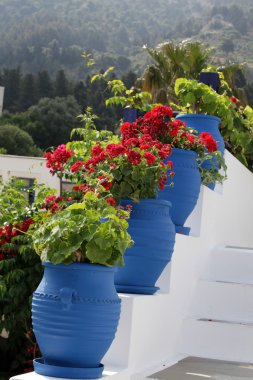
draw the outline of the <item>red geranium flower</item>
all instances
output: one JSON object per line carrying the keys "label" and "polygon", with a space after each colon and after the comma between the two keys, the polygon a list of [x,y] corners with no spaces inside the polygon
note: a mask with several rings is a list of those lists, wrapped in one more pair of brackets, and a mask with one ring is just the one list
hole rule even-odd
{"label": "red geranium flower", "polygon": [[199,134],[199,137],[201,141],[202,141],[208,151],[209,152],[213,152],[217,150],[218,148],[216,140],[214,140],[211,134],[207,132],[203,132]]}
{"label": "red geranium flower", "polygon": [[114,198],[110,197],[106,199],[106,202],[112,206],[114,207],[116,204],[116,200],[115,202]]}
{"label": "red geranium flower", "polygon": [[237,97],[232,96],[231,98],[230,96],[230,100],[236,105],[239,103],[239,99],[235,98]]}
{"label": "red geranium flower", "polygon": [[113,184],[110,182],[109,181],[107,177],[105,176],[99,176],[98,178],[100,183],[104,188],[105,190],[109,190],[112,186]]}
{"label": "red geranium flower", "polygon": [[99,145],[95,145],[92,149],[91,153],[92,157],[95,157],[100,155],[103,151],[103,150]]}
{"label": "red geranium flower", "polygon": [[84,168],[85,163],[82,161],[76,161],[71,167],[71,172],[73,173],[79,171],[83,166]]}
{"label": "red geranium flower", "polygon": [[131,150],[131,151],[128,152],[127,157],[127,161],[131,163],[132,165],[136,165],[140,164],[141,160],[141,154],[139,152]]}
{"label": "red geranium flower", "polygon": [[143,155],[143,156],[146,160],[148,164],[148,165],[152,165],[156,160],[156,159],[155,155],[149,152],[145,152]]}

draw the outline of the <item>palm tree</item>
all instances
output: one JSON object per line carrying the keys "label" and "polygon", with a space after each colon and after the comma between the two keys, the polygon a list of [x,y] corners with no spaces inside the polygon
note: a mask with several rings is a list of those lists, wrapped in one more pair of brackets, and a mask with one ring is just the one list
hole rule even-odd
{"label": "palm tree", "polygon": [[159,45],[154,49],[145,47],[148,53],[155,62],[147,67],[141,79],[142,90],[151,92],[154,103],[155,102],[167,103],[169,99],[171,101],[175,100],[174,87],[175,80],[180,77],[185,77],[191,79],[197,79],[200,72],[207,67],[207,61],[210,54],[210,50],[205,48],[198,42],[191,42],[187,41],[177,44],[170,42],[166,42]]}

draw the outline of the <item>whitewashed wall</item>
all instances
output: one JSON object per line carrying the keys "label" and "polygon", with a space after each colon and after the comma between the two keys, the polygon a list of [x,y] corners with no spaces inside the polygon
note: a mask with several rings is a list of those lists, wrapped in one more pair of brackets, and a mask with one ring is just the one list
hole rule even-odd
{"label": "whitewashed wall", "polygon": [[46,185],[55,189],[59,192],[60,186],[59,180],[56,176],[52,176],[49,171],[50,170],[45,167],[46,159],[42,158],[21,156],[3,155],[0,154],[0,175],[4,181],[9,180],[12,176],[17,177],[35,179],[40,183],[45,183]]}
{"label": "whitewashed wall", "polygon": [[4,94],[4,90],[5,88],[1,86],[0,87],[0,116],[2,115],[3,109],[3,104]]}

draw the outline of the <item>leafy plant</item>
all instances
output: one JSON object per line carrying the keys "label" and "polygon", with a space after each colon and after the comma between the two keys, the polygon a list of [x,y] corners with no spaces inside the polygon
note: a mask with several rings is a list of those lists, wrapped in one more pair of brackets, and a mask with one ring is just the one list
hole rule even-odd
{"label": "leafy plant", "polygon": [[142,91],[136,88],[132,87],[131,89],[127,89],[122,80],[115,79],[107,82],[109,89],[113,92],[113,96],[106,100],[106,105],[119,105],[123,107],[134,108],[139,109],[143,111],[146,111],[150,109],[150,101],[152,97],[150,93],[146,91]]}
{"label": "leafy plant", "polygon": [[177,96],[181,105],[185,108],[186,113],[201,113],[208,114],[219,117],[221,121],[222,126],[232,130],[233,127],[234,120],[233,117],[233,111],[230,99],[226,94],[219,94],[210,87],[206,85],[195,80],[190,80],[183,78],[178,78],[175,83],[175,93]]}
{"label": "leafy plant", "polygon": [[87,192],[82,203],[74,203],[66,208],[54,214],[47,215],[42,223],[32,231],[32,238],[36,252],[40,255],[42,261],[49,261],[54,264],[79,262],[97,264],[112,266],[116,264],[123,265],[123,255],[126,249],[131,246],[132,242],[130,236],[127,232],[128,223],[125,219],[129,216],[128,212],[121,209],[115,209],[104,199],[92,192]]}
{"label": "leafy plant", "polygon": [[[0,307],[1,311],[0,328],[0,332],[4,329],[6,338],[1,340],[0,351],[2,360],[0,369],[16,373],[32,370],[32,360],[38,353],[38,348],[32,332],[31,315],[31,296],[41,279],[43,271],[41,263],[34,251],[30,236],[25,234],[34,222],[32,217],[36,211],[36,205],[30,207],[22,191],[22,183],[11,178],[10,182],[1,185],[0,194],[0,213],[1,217],[0,232]],[[43,186],[39,186],[38,193],[38,198],[43,197],[48,190]]]}
{"label": "leafy plant", "polygon": [[240,105],[240,101],[234,97],[230,97],[232,107],[234,112],[233,116],[234,120],[233,127],[231,128],[221,128],[221,133],[226,142],[226,146],[229,151],[234,155],[245,165],[253,172],[253,109],[248,105],[245,107]]}

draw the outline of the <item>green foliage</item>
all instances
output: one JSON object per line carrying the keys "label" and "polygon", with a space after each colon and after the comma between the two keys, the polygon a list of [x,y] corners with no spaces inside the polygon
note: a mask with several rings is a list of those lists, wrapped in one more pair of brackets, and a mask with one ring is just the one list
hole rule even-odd
{"label": "green foliage", "polygon": [[231,100],[224,94],[219,94],[210,87],[202,83],[200,83],[195,80],[190,80],[183,78],[178,78],[175,83],[175,93],[178,98],[181,105],[185,108],[187,113],[199,113],[208,114],[219,117],[221,121],[222,126],[229,129],[233,129],[233,112]]}
{"label": "green foliage", "polygon": [[0,227],[5,223],[11,224],[12,223],[21,221],[25,215],[24,211],[28,205],[28,201],[27,199],[20,189],[20,186],[22,186],[22,182],[13,179],[9,182],[5,183],[0,183]]}
{"label": "green foliage", "polygon": [[227,147],[231,152],[234,155],[245,165],[253,172],[253,109],[249,106],[244,107],[239,105],[239,99],[238,101],[238,106],[234,105],[234,116],[234,123],[233,128],[224,128],[220,130],[224,138],[227,143]]}
{"label": "green foliage", "polygon": [[6,154],[12,154],[26,156],[42,156],[42,151],[34,144],[34,140],[32,138],[29,134],[18,127],[14,125],[10,124],[4,124],[0,126],[0,146]]}
{"label": "green foliage", "polygon": [[69,138],[70,132],[76,126],[78,126],[77,115],[80,114],[80,108],[73,96],[69,96],[65,97],[57,97],[53,99],[45,98],[40,100],[38,104],[29,108],[25,116],[30,123],[24,128],[30,133],[36,143],[41,147],[45,149],[51,146],[59,145],[59,144],[67,142]]}
{"label": "green foliage", "polygon": [[[216,184],[222,184],[227,178],[227,167],[225,163],[225,161],[220,151],[216,151],[211,154],[207,154],[204,156],[197,159],[198,164],[201,176],[201,181],[203,185]],[[206,161],[207,159],[208,161],[211,166],[211,167],[207,169],[203,168],[202,164]]]}
{"label": "green foliage", "polygon": [[155,49],[147,48],[146,46],[146,50],[153,60],[152,64],[147,66],[141,79],[141,85],[143,89],[152,93],[153,102],[160,102],[165,104],[169,101],[175,100],[174,86],[176,79],[182,76],[190,79],[197,78],[199,74],[207,65],[207,61],[210,54],[210,50],[206,48],[198,42],[191,42],[187,41],[182,43],[177,44],[171,41],[168,41],[158,45]]}
{"label": "green foliage", "polygon": [[[70,136],[73,141],[67,142],[67,148],[69,148],[75,152],[75,159],[70,157],[69,164],[70,164],[77,159],[86,160],[90,157],[92,148],[96,143],[109,141],[113,142],[117,142],[118,138],[112,132],[105,130],[98,131],[96,127],[95,122],[98,118],[98,116],[92,113],[91,107],[87,107],[86,112],[78,116],[78,117],[83,125],[82,127],[72,129]],[[73,179],[74,178],[69,172],[65,178]],[[75,137],[79,139],[74,139]]]}
{"label": "green foliage", "polygon": [[63,210],[46,218],[40,226],[32,232],[32,237],[36,251],[40,256],[42,261],[49,261],[54,264],[78,262],[85,262],[110,266],[117,264],[122,265],[124,252],[131,244],[131,240],[130,236],[126,231],[128,224],[125,219],[129,214],[122,210],[117,210],[109,205],[104,199],[97,197],[94,193],[90,192],[86,194],[82,203],[75,203]]}
{"label": "green foliage", "polygon": [[[24,372],[24,368],[30,368],[28,361],[34,358],[28,351],[37,352],[37,346],[32,334],[31,311],[31,297],[33,292],[37,287],[42,277],[42,266],[38,256],[37,256],[32,248],[30,235],[19,234],[13,236],[9,243],[0,242],[0,253],[5,252],[4,257],[0,259],[0,305],[1,315],[5,317],[0,319],[0,330],[5,329],[9,336],[2,341],[3,345],[0,344],[0,356],[5,360],[1,361],[0,370],[10,371],[14,374]],[[0,186],[0,226],[7,225],[11,226],[21,222],[29,218],[34,212],[33,208],[29,208],[28,203],[22,191],[22,182],[14,180]],[[5,254],[8,249],[11,254]]]}
{"label": "green foliage", "polygon": [[[0,66],[15,67],[17,62],[28,72],[35,73],[43,69],[47,70],[54,76],[61,66],[67,74],[79,79],[86,74],[86,70],[80,71],[82,49],[95,53],[99,68],[104,68],[111,64],[117,67],[119,73],[127,72],[130,68],[123,61],[130,58],[133,70],[141,72],[147,61],[146,57],[142,50],[143,45],[155,46],[161,41],[166,41],[168,37],[177,40],[189,38],[196,39],[200,38],[216,48],[216,56],[226,59],[220,47],[220,43],[224,37],[233,39],[236,48],[233,58],[244,61],[248,58],[252,61],[251,35],[252,31],[252,14],[250,0],[245,1],[234,6],[234,0],[229,0],[217,2],[200,2],[196,0],[189,1],[159,0],[155,2],[143,0],[138,0],[138,6],[126,0],[120,2],[116,0],[106,1],[92,0],[92,6],[89,0],[77,0],[70,6],[67,0],[56,0],[52,3],[41,0],[27,0],[20,3],[18,8],[15,0],[1,0],[0,30],[1,36],[0,47],[1,51]],[[220,30],[214,25],[221,24]]]}
{"label": "green foliage", "polygon": [[149,103],[151,99],[151,94],[148,92],[141,91],[133,87],[131,89],[127,89],[122,80],[113,80],[112,81],[108,81],[108,85],[114,96],[109,98],[105,101],[107,106],[115,105],[119,105],[123,107],[127,107],[139,109],[144,111],[148,111],[151,107]]}

